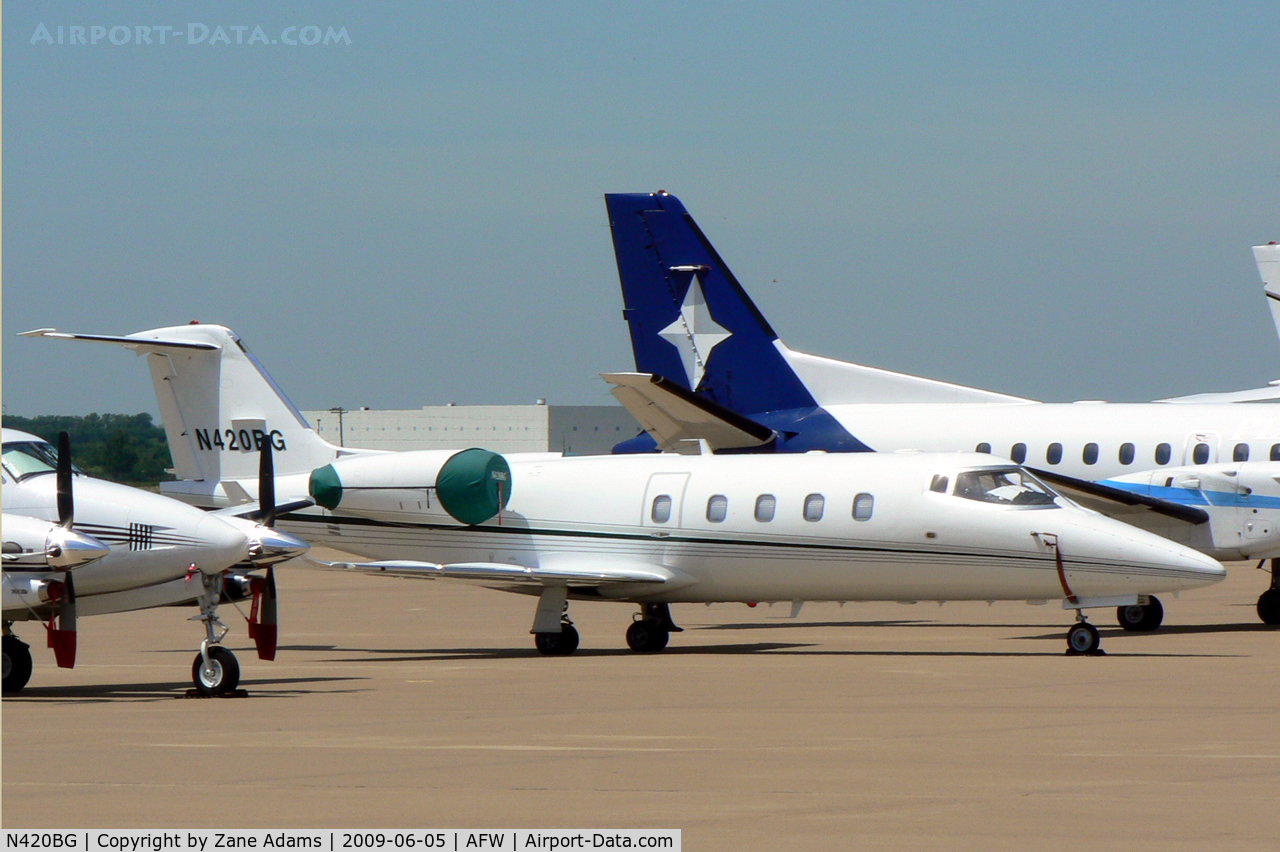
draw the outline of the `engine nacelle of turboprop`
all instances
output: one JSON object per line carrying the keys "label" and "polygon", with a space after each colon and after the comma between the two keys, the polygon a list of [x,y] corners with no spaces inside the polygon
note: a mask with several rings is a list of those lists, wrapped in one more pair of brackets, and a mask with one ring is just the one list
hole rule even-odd
{"label": "engine nacelle of turboprop", "polygon": [[506,460],[499,454],[477,448],[458,451],[417,451],[341,459],[312,472],[309,483],[309,493],[319,506],[327,509],[372,516],[428,512],[432,504],[432,493],[449,516],[466,525],[480,524],[498,514],[511,498],[511,472]]}

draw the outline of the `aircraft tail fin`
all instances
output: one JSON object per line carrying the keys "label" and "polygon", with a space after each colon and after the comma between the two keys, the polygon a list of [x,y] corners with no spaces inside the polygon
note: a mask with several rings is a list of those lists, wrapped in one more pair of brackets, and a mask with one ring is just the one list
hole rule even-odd
{"label": "aircraft tail fin", "polygon": [[801,353],[786,347],[676,196],[659,192],[644,194],[606,194],[606,202],[637,372],[658,375],[740,414],[749,414],[848,403],[927,402],[1021,402],[1022,398]]}
{"label": "aircraft tail fin", "polygon": [[1264,289],[1268,304],[1278,335],[1280,337],[1280,246],[1273,242],[1266,245],[1253,246],[1253,251],[1257,267]]}
{"label": "aircraft tail fin", "polygon": [[605,196],[637,371],[662,377],[734,411],[745,413],[813,407],[814,399],[778,349],[776,334],[678,199],[664,192],[645,194],[609,194]]}
{"label": "aircraft tail fin", "polygon": [[225,480],[257,480],[261,442],[270,441],[274,450],[276,475],[308,472],[332,462],[341,451],[320,438],[233,331],[220,325],[195,324],[142,331],[128,336],[72,334],[46,329],[27,332],[23,336],[116,344],[147,358],[177,479],[205,483],[208,489]]}

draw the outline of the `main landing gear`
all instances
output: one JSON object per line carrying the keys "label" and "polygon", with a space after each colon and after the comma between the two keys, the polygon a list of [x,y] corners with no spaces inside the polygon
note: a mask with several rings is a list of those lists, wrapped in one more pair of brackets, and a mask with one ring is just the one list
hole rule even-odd
{"label": "main landing gear", "polygon": [[641,611],[626,631],[626,640],[630,649],[639,652],[654,652],[661,651],[668,645],[670,632],[681,632],[682,628],[675,625],[671,618],[668,604],[643,604]]}
{"label": "main landing gear", "polygon": [[1100,634],[1094,626],[1088,623],[1081,610],[1077,610],[1077,622],[1067,633],[1067,655],[1104,655],[1105,653],[1100,647]]}
{"label": "main landing gear", "polygon": [[1268,589],[1260,595],[1256,607],[1259,618],[1268,625],[1280,626],[1280,559],[1271,559],[1271,583]]}
{"label": "main landing gear", "polygon": [[[560,656],[572,654],[579,646],[579,635],[568,615],[567,588],[547,587],[542,591],[531,631],[534,635],[536,649],[545,656]],[[626,640],[629,647],[636,652],[658,652],[666,647],[671,633],[683,631],[672,621],[668,604],[641,604],[641,611],[626,631]]]}
{"label": "main landing gear", "polygon": [[1150,632],[1156,630],[1162,622],[1163,616],[1163,606],[1155,596],[1147,596],[1148,603],[1117,607],[1117,619],[1119,624],[1124,630],[1134,632]]}
{"label": "main landing gear", "polygon": [[3,640],[3,694],[14,694],[20,691],[29,681],[33,668],[32,658],[28,645],[10,632],[10,623],[5,621]]}

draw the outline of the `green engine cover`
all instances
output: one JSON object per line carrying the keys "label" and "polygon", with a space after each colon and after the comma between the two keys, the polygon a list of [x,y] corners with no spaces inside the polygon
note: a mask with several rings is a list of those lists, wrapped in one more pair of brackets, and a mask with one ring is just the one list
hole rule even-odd
{"label": "green engine cover", "polygon": [[500,454],[477,448],[459,451],[449,458],[440,469],[436,481],[436,491],[441,504],[451,517],[469,526],[479,524],[495,516],[507,505],[511,491],[511,473],[506,461]]}

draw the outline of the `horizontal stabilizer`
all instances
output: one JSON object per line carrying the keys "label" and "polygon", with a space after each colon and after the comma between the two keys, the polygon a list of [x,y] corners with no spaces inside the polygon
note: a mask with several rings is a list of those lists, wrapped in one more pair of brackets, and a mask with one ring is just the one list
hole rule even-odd
{"label": "horizontal stabilizer", "polygon": [[210,350],[215,351],[219,349],[218,345],[208,342],[185,340],[150,339],[137,337],[64,333],[51,328],[45,328],[20,333],[19,336],[118,344],[132,349],[142,348],[148,350],[178,349]]}
{"label": "horizontal stabilizer", "polygon": [[715,450],[763,446],[775,438],[774,430],[724,407],[665,378],[648,373],[608,373],[601,376],[614,386],[610,391],[654,440],[660,450],[689,453],[698,452],[698,441],[704,440]]}
{"label": "horizontal stabilizer", "polygon": [[501,563],[465,563],[443,564],[405,560],[395,560],[359,563],[337,562],[322,562],[308,560],[323,568],[426,579],[439,578],[508,584],[597,586],[622,583],[665,583],[674,578],[674,573],[660,567],[625,563],[614,565],[596,563],[594,567],[565,566],[528,568],[523,566]]}
{"label": "horizontal stabilizer", "polygon": [[1206,510],[1145,494],[1136,493],[1102,483],[1083,480],[1039,469],[1031,469],[1036,476],[1050,483],[1057,490],[1079,503],[1118,520],[1127,520],[1125,515],[1152,512],[1194,525],[1205,524],[1210,518]]}

